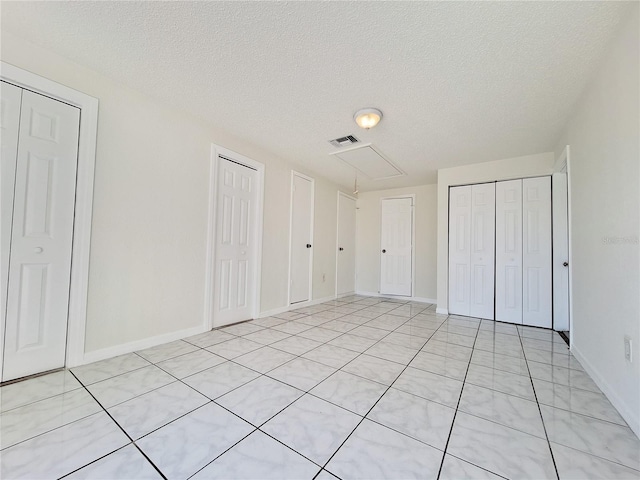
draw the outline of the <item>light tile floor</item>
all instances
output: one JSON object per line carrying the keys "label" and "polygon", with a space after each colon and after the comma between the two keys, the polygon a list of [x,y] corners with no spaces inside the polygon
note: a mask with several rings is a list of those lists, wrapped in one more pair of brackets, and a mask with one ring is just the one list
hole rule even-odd
{"label": "light tile floor", "polygon": [[0,478],[58,478],[125,479],[146,478],[305,479],[514,478],[607,479],[640,477],[640,442],[555,333],[549,331],[462,317],[437,315],[433,305],[355,296],[235,325],[142,351],[5,386],[0,389]]}

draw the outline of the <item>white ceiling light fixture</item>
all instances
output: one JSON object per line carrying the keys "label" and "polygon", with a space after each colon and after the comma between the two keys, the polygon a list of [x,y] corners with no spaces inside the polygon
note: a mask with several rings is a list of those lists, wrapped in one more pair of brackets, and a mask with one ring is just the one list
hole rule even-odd
{"label": "white ceiling light fixture", "polygon": [[383,115],[379,109],[369,107],[359,110],[354,114],[354,119],[357,124],[362,128],[367,129],[374,127],[379,123]]}

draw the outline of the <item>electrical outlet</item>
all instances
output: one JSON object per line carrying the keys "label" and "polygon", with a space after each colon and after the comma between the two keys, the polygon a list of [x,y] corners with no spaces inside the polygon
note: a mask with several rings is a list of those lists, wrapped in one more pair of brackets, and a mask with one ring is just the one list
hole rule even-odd
{"label": "electrical outlet", "polygon": [[625,335],[624,340],[625,354],[625,358],[628,362],[632,362],[632,341],[630,337]]}

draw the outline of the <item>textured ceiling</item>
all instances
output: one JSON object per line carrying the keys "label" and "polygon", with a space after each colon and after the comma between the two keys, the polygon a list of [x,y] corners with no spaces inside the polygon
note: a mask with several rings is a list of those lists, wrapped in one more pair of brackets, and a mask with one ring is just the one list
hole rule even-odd
{"label": "textured ceiling", "polygon": [[[346,186],[353,184],[354,170],[327,153],[335,150],[327,141],[350,133],[373,145],[409,175],[398,179],[362,182],[361,191],[436,182],[436,169],[552,150],[572,109],[632,2],[105,2],[2,2],[2,28],[207,120],[211,124]],[[351,119],[355,111],[371,105],[384,111],[384,118],[377,128],[364,132]]]}

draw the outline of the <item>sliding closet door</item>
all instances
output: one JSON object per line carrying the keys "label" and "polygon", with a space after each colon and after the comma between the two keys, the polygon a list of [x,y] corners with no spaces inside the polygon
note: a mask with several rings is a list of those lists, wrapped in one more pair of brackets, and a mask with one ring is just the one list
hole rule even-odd
{"label": "sliding closet door", "polygon": [[495,259],[494,254],[495,242],[495,183],[488,183],[471,186],[471,227],[470,256],[470,305],[469,316],[494,320],[494,271]]}
{"label": "sliding closet door", "polygon": [[470,255],[471,249],[470,245],[471,237],[471,203],[472,187],[468,186],[450,187],[449,210],[449,313],[470,316]]}
{"label": "sliding closet door", "polygon": [[538,177],[523,179],[523,324],[528,325],[551,328],[552,324],[552,276],[551,269],[552,265],[551,248],[551,177]]}
{"label": "sliding closet door", "polygon": [[515,180],[496,183],[496,263],[495,284],[496,292],[495,319],[499,321],[522,324],[522,312],[522,180]]}

